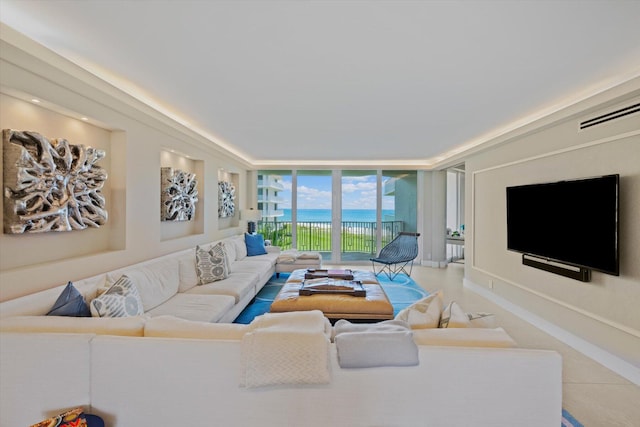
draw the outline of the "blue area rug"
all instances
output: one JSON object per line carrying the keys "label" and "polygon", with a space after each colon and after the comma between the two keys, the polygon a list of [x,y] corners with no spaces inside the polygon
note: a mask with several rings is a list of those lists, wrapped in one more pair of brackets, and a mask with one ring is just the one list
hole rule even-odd
{"label": "blue area rug", "polygon": [[561,427],[584,427],[581,423],[574,418],[569,412],[564,409],[562,409],[562,420]]}
{"label": "blue area rug", "polygon": [[[429,294],[411,279],[404,274],[400,274],[391,281],[385,276],[381,275],[378,278],[394,308],[394,315],[407,306]],[[246,307],[234,321],[234,323],[248,324],[257,316],[265,313],[269,311],[271,304],[278,293],[289,276],[287,273],[281,273],[279,278],[273,276],[270,280],[259,292],[253,302]]]}

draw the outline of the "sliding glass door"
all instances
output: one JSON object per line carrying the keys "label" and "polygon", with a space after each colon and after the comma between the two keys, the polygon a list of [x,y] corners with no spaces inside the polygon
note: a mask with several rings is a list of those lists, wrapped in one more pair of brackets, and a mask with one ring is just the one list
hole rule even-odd
{"label": "sliding glass door", "polygon": [[314,251],[321,252],[323,259],[329,261],[333,260],[332,249],[333,218],[332,197],[332,171],[322,170],[297,170],[296,203],[294,208],[296,212],[295,235],[295,244],[298,250],[305,251]]}
{"label": "sliding glass door", "polygon": [[363,263],[379,253],[380,249],[389,242],[401,231],[417,231],[416,211],[417,205],[417,171],[346,170],[262,170],[258,172],[258,207],[262,212],[263,218],[257,230],[273,243],[285,250],[295,248],[301,251],[316,251],[321,253],[324,261],[336,263]]}
{"label": "sliding glass door", "polygon": [[375,255],[377,222],[378,215],[377,200],[378,177],[376,171],[343,170],[341,174],[341,220],[339,225],[340,229],[340,258],[342,262],[361,261],[367,261]]}

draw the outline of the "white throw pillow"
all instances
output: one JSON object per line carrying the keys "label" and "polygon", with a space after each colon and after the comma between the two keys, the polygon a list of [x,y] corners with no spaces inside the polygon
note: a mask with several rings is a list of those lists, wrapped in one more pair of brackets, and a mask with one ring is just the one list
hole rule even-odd
{"label": "white throw pillow", "polygon": [[198,286],[228,278],[227,265],[223,246],[220,242],[212,247],[209,251],[204,250],[199,247],[196,248],[196,269],[198,276]]}
{"label": "white throw pillow", "polygon": [[408,307],[402,310],[396,315],[395,319],[406,322],[414,329],[437,328],[440,322],[443,305],[443,293],[439,290],[426,297],[419,300]]}
{"label": "white throw pillow", "polygon": [[134,283],[124,274],[102,295],[92,300],[90,304],[90,309],[93,317],[125,317],[136,316],[144,314],[143,305],[136,287]]}
{"label": "white throw pillow", "polygon": [[247,255],[247,250],[246,245],[244,240],[244,236],[234,236],[231,241],[234,245],[236,253],[236,260],[238,261],[243,259],[248,256]]}
{"label": "white throw pillow", "polygon": [[470,321],[468,316],[460,306],[460,305],[453,301],[443,310],[439,328],[464,328],[471,327]]}
{"label": "white throw pillow", "polygon": [[473,313],[466,313],[470,321],[470,327],[477,328],[496,328],[496,321],[495,317],[492,313],[478,312]]}
{"label": "white throw pillow", "polygon": [[231,239],[226,239],[223,241],[224,245],[225,252],[227,256],[227,257],[229,272],[230,274],[232,271],[232,267],[237,257],[235,245]]}

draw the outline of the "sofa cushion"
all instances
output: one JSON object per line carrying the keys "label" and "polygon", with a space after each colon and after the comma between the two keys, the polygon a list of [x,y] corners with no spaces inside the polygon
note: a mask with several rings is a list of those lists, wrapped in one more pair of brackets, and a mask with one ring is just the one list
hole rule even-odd
{"label": "sofa cushion", "polygon": [[493,329],[487,328],[453,328],[449,329],[438,328],[434,329],[413,330],[413,338],[417,345],[448,346],[475,347],[508,348],[517,347],[516,342],[507,334],[503,328],[497,328]]}
{"label": "sofa cushion", "polygon": [[198,246],[196,249],[196,271],[198,275],[198,285],[202,285],[224,279],[228,277],[229,273],[227,269],[227,263],[225,260],[225,256],[224,249],[221,243],[215,245],[208,251]]}
{"label": "sofa cushion", "polygon": [[237,257],[237,253],[235,245],[233,242],[233,240],[229,238],[230,239],[224,239],[222,242],[224,243],[225,253],[226,253],[229,267],[229,271],[230,273],[234,271],[233,266],[235,262]]}
{"label": "sofa cushion", "polygon": [[141,266],[118,271],[107,274],[107,280],[112,283],[120,274],[124,274],[135,284],[143,304],[144,312],[148,311],[161,304],[178,292],[180,280],[179,261],[175,258],[155,262]]}
{"label": "sofa cushion", "polygon": [[243,236],[234,236],[229,239],[234,246],[236,254],[236,261],[239,261],[243,259],[247,256],[247,250],[245,242]]}
{"label": "sofa cushion", "polygon": [[79,317],[91,317],[91,312],[82,294],[74,287],[73,283],[69,281],[47,315]]}
{"label": "sofa cushion", "polygon": [[247,273],[234,273],[227,278],[222,280],[207,284],[194,287],[185,292],[187,293],[192,294],[226,295],[234,296],[236,304],[246,296],[246,295],[255,293],[260,277],[257,273],[245,272]]}
{"label": "sofa cushion", "polygon": [[134,283],[124,274],[103,294],[91,301],[90,308],[93,317],[125,317],[142,315],[144,312],[143,305],[136,287]]}
{"label": "sofa cushion", "polygon": [[179,293],[161,305],[146,313],[152,317],[163,315],[173,315],[177,317],[189,320],[209,322],[216,322],[222,318],[235,304],[235,298],[227,295],[208,295],[184,293]]}
{"label": "sofa cushion", "polygon": [[443,304],[442,291],[437,291],[430,295],[417,301],[399,312],[394,319],[401,320],[408,323],[413,329],[437,328],[440,322]]}
{"label": "sofa cushion", "polygon": [[439,327],[442,328],[464,328],[471,327],[469,316],[465,313],[458,303],[452,300],[447,306],[444,310],[443,310]]}
{"label": "sofa cushion", "polygon": [[267,252],[264,243],[264,237],[260,234],[249,234],[245,233],[244,238],[247,251],[247,256],[252,256],[263,255],[267,254]]}
{"label": "sofa cushion", "polygon": [[[0,305],[0,317],[27,315],[46,315],[51,309],[54,303],[67,285],[61,285],[18,298],[1,302]],[[85,298],[87,302],[96,297],[96,289],[103,286],[105,282],[106,274],[102,274],[88,278],[74,281],[74,286]]]}
{"label": "sofa cushion", "polygon": [[192,253],[184,255],[178,259],[179,267],[179,281],[178,292],[185,292],[194,287],[198,284],[198,277],[196,269],[195,254],[195,250]]}
{"label": "sofa cushion", "polygon": [[99,335],[143,336],[145,320],[144,316],[106,318],[88,317],[77,318],[65,316],[17,316],[3,318],[0,324],[0,331],[5,332],[32,333],[91,333]]}
{"label": "sofa cushion", "polygon": [[144,333],[146,337],[180,338],[197,339],[232,340],[241,340],[244,334],[249,331],[248,325],[227,323],[213,323],[194,321],[184,319],[169,315],[164,315],[151,318],[145,324],[145,328]]}

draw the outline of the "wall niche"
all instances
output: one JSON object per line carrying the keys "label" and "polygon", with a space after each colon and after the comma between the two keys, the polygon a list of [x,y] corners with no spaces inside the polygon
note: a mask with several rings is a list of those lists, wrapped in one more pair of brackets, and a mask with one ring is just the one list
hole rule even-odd
{"label": "wall niche", "polygon": [[[100,192],[105,201],[102,207],[109,214],[100,221],[99,227],[73,227],[69,232],[45,232],[10,234],[0,233],[0,270],[5,271],[23,267],[33,266],[125,249],[125,226],[117,217],[126,211],[126,194],[117,190],[123,177],[119,174],[114,174],[112,165],[126,161],[118,156],[125,151],[117,149],[116,145],[127,141],[120,132],[111,130],[102,125],[96,125],[90,120],[81,120],[82,115],[67,111],[63,113],[60,107],[44,100],[38,103],[30,100],[34,97],[4,88],[0,95],[0,128],[36,132],[49,140],[58,139],[67,140],[70,145],[90,147],[105,154],[98,164],[108,178],[104,182]],[[2,212],[2,223],[6,215]],[[4,188],[7,183],[3,182],[3,194]],[[5,161],[3,153],[2,164]]]}

